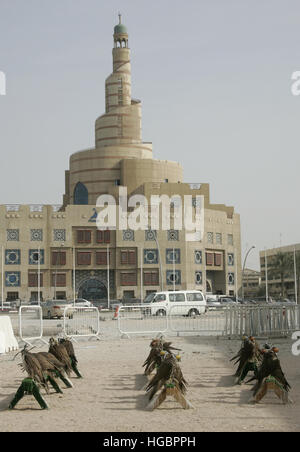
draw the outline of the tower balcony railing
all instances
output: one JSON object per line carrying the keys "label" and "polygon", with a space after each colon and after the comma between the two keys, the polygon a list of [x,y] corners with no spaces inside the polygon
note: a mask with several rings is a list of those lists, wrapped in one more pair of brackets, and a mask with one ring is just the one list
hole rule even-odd
{"label": "tower balcony railing", "polygon": [[201,189],[201,185],[203,184],[199,183],[189,183],[190,189],[194,190],[198,190]]}
{"label": "tower balcony railing", "polygon": [[62,205],[52,205],[53,212],[57,212],[61,209]]}
{"label": "tower balcony railing", "polygon": [[[44,207],[47,207],[47,205],[41,204],[23,204],[25,205],[19,204],[5,204],[4,207],[5,205],[6,212],[19,212],[23,207],[28,208],[31,213],[43,212]],[[53,212],[57,212],[61,209],[62,205],[60,204],[54,204],[56,205],[51,205]]]}
{"label": "tower balcony railing", "polygon": [[41,204],[32,204],[28,207],[30,208],[30,212],[42,212],[43,210],[43,205]]}
{"label": "tower balcony railing", "polygon": [[18,204],[7,204],[5,205],[6,209],[6,212],[18,212],[20,209],[20,205]]}

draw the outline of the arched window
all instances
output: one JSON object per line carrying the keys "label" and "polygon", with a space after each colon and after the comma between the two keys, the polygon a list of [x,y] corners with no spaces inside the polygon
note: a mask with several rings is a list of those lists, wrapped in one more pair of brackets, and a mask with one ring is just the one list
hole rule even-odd
{"label": "arched window", "polygon": [[88,191],[85,185],[80,182],[78,182],[74,190],[74,204],[77,205],[87,205],[88,203]]}

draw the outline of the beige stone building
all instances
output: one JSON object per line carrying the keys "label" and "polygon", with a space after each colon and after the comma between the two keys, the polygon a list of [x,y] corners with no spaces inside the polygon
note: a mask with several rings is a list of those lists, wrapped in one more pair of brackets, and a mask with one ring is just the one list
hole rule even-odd
{"label": "beige stone building", "polygon": [[[144,298],[148,293],[158,290],[199,289],[207,292],[234,295],[241,285],[241,264],[240,219],[234,208],[210,202],[208,183],[183,183],[183,170],[180,163],[153,159],[152,144],[142,142],[141,129],[142,106],[140,100],[133,99],[131,93],[131,75],[130,54],[127,29],[120,21],[113,34],[113,71],[105,82],[105,113],[95,121],[95,148],[77,152],[70,156],[70,167],[65,174],[65,192],[62,206],[4,205],[0,207],[2,258],[2,292],[5,300],[19,299],[24,300],[37,299],[39,291],[41,299],[82,297],[92,300],[130,298]],[[148,201],[153,195],[190,196],[192,209],[196,210],[197,196],[204,196],[204,234],[201,240],[186,242],[186,230],[174,227],[175,205],[171,205],[171,224],[169,230],[162,230],[161,221],[157,230],[152,230],[149,224],[146,230],[120,229],[98,230],[96,220],[99,210],[96,206],[99,195],[110,194],[117,200],[121,191],[125,186],[129,197],[134,194],[144,195]]]}
{"label": "beige stone building", "polygon": [[259,296],[259,290],[261,283],[261,273],[258,271],[252,269],[246,268],[245,268],[243,276],[244,297],[246,298],[250,298],[254,297],[255,298]]}
{"label": "beige stone building", "polygon": [[[268,294],[275,299],[288,298],[295,300],[296,298],[296,294],[295,290],[297,286],[297,296],[299,301],[300,295],[300,243],[291,245],[268,249],[260,252],[260,264],[262,279],[262,284],[265,288],[267,280],[268,290]],[[278,255],[282,255],[283,257],[281,266],[278,262]],[[296,258],[296,286],[295,283],[295,277],[294,254]]]}

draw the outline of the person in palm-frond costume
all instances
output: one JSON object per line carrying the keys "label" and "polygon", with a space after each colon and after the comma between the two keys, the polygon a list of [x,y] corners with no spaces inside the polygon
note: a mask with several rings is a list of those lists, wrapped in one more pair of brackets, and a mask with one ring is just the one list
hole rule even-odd
{"label": "person in palm-frond costume", "polygon": [[254,338],[252,336],[244,339],[243,346],[240,351],[238,360],[239,364],[238,369],[236,375],[238,378],[236,384],[241,385],[246,377],[250,371],[253,371],[256,377],[258,373],[258,365],[260,358],[261,353],[259,347]]}
{"label": "person in palm-frond costume", "polygon": [[78,378],[82,378],[82,376],[78,369],[78,362],[77,358],[75,354],[74,348],[72,343],[69,339],[65,338],[59,338],[59,344],[63,345],[65,348],[71,361],[71,366],[74,372]]}

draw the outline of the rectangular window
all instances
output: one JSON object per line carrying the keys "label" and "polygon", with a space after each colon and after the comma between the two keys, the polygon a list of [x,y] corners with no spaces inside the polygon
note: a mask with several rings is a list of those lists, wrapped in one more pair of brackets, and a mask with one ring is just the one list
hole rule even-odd
{"label": "rectangular window", "polygon": [[213,234],[213,232],[207,232],[207,242],[209,243],[213,243],[214,239]]}
{"label": "rectangular window", "polygon": [[51,256],[51,260],[52,266],[66,265],[66,252],[57,251],[53,251]]}
{"label": "rectangular window", "polygon": [[214,253],[206,253],[206,265],[211,266],[215,265],[214,264]]}
{"label": "rectangular window", "polygon": [[144,271],[144,285],[147,286],[155,286],[159,285],[159,274],[157,270],[151,270],[153,271],[148,270],[150,271]]}
{"label": "rectangular window", "polygon": [[31,291],[30,294],[30,301],[38,301],[39,295],[40,297],[40,301],[43,301],[43,294],[41,291],[40,293],[37,291]]}
{"label": "rectangular window", "polygon": [[103,231],[101,230],[97,230],[96,233],[96,242],[99,243],[110,243],[110,231],[108,230]]}
{"label": "rectangular window", "polygon": [[214,265],[217,266],[222,266],[222,254],[219,253],[215,253],[214,256]]}
{"label": "rectangular window", "polygon": [[189,302],[196,301],[203,301],[203,297],[201,293],[188,293],[187,295],[186,293],[187,299],[187,301],[191,301]]}
{"label": "rectangular window", "polygon": [[131,265],[136,265],[136,251],[134,250],[129,250],[128,253],[128,264]]}
{"label": "rectangular window", "polygon": [[66,274],[64,273],[58,273],[54,272],[56,273],[52,273],[52,287],[66,287]]}
{"label": "rectangular window", "polygon": [[91,253],[89,252],[77,252],[77,265],[91,265]]}
{"label": "rectangular window", "polygon": [[[31,287],[38,287],[38,273],[29,273],[28,276],[28,286]],[[40,287],[43,287],[43,273],[40,273]]]}
{"label": "rectangular window", "polygon": [[228,245],[233,245],[234,243],[233,238],[233,234],[228,234]]}
{"label": "rectangular window", "polygon": [[[102,251],[100,252],[96,252],[96,265],[107,265],[107,251]],[[109,251],[109,260],[111,263],[111,254]]]}
{"label": "rectangular window", "polygon": [[136,260],[137,262],[136,255],[136,250],[121,250],[121,264],[124,265],[136,265]]}
{"label": "rectangular window", "polygon": [[125,251],[121,251],[121,264],[123,264],[123,265],[128,263],[128,253]]}
{"label": "rectangular window", "polygon": [[121,285],[124,286],[136,286],[137,284],[137,277],[135,272],[122,272],[121,275]]}
{"label": "rectangular window", "polygon": [[80,243],[91,243],[91,231],[89,230],[77,230],[77,242]]}
{"label": "rectangular window", "polygon": [[127,300],[134,299],[135,297],[135,292],[130,290],[124,290],[123,294],[123,298]]}
{"label": "rectangular window", "polygon": [[185,299],[185,294],[181,293],[177,294],[169,294],[169,301],[172,302],[183,302],[187,301]]}
{"label": "rectangular window", "polygon": [[216,243],[218,244],[222,244],[222,233],[216,233]]}
{"label": "rectangular window", "polygon": [[7,296],[6,300],[9,301],[14,301],[19,299],[19,293],[17,292],[7,292]]}

